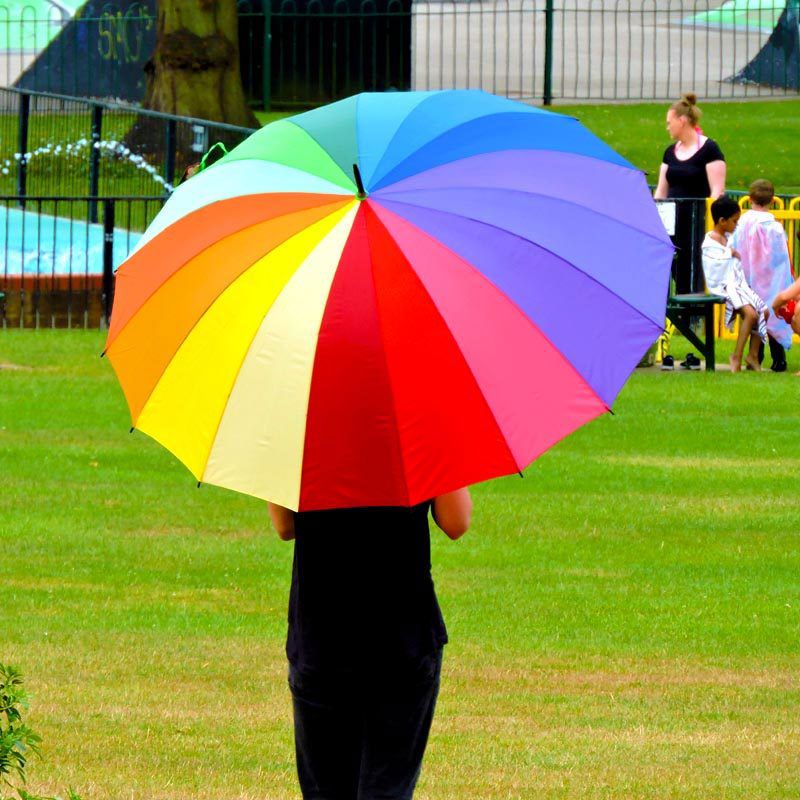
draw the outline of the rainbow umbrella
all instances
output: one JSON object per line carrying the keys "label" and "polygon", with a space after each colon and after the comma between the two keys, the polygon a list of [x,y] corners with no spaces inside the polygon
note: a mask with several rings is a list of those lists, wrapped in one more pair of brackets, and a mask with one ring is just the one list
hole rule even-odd
{"label": "rainbow umbrella", "polygon": [[642,354],[662,331],[672,250],[642,174],[575,120],[478,91],[461,91],[364,94],[266,126],[174,192],[117,274],[116,295],[106,350],[123,388],[135,428],[148,434],[174,453],[201,482],[223,486],[301,510],[359,506],[410,505],[464,485],[519,471],[576,427],[607,411]]}

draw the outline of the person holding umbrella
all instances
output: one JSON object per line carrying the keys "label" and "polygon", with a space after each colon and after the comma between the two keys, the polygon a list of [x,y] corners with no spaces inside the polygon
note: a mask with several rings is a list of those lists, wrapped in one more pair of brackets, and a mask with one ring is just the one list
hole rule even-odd
{"label": "person holding umbrella", "polygon": [[419,775],[439,689],[442,654],[447,635],[431,577],[428,511],[441,529],[455,541],[469,528],[472,506],[469,490],[464,488],[410,508],[360,508],[296,513],[270,502],[268,511],[280,539],[295,542],[286,650],[289,661],[289,681],[293,702],[297,770],[303,798],[410,799]]}
{"label": "person holding umbrella", "polygon": [[[236,490],[269,502],[276,529],[295,546],[288,642],[303,791],[317,800],[411,798],[433,713],[446,634],[430,574],[428,511],[446,534],[457,539],[470,524],[469,485],[522,471],[547,449],[585,423],[607,412],[643,354],[662,331],[672,250],[642,173],[575,120],[476,90],[366,93],[265,126],[172,194],[116,275],[116,294],[105,352],[119,379],[131,414],[131,429],[149,434],[184,462],[197,481]],[[557,301],[576,296],[591,310],[578,327]]]}

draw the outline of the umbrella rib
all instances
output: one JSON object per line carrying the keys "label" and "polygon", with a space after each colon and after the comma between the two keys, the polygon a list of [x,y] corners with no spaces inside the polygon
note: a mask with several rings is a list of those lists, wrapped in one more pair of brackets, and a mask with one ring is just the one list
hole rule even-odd
{"label": "umbrella rib", "polygon": [[[293,125],[307,135],[311,140],[315,142],[320,149],[330,160],[354,189],[356,188],[354,182],[347,173],[336,160],[332,157],[328,151],[314,135],[306,129],[289,119],[286,121]],[[295,167],[301,171],[319,178],[320,176],[299,167]],[[281,163],[279,162],[273,162],[268,159],[262,159],[265,161],[270,161],[270,163]]]}
{"label": "umbrella rib", "polygon": [[[341,222],[337,224],[322,237],[300,263],[275,297],[272,304],[260,319],[243,357],[237,369],[221,411],[209,449],[201,475],[205,474],[221,425],[234,390],[236,386],[243,366],[249,355],[254,342],[260,331],[266,318],[280,297],[290,284],[299,270],[310,256],[336,229]],[[308,386],[308,393],[306,397],[306,426],[307,424],[308,405],[310,394],[314,360],[312,357],[312,366],[311,379]],[[302,464],[303,460],[301,456],[301,482],[298,493],[298,506],[300,493],[302,489]],[[315,352],[318,341],[318,331],[314,346]],[[329,285],[328,294],[331,287]]]}
{"label": "umbrella rib", "polygon": [[[133,251],[135,253],[155,237],[186,216],[215,203],[243,196],[267,194],[327,194],[348,197],[351,189],[335,183],[326,178],[298,167],[269,159],[247,157],[217,162],[194,178],[195,182],[179,186],[158,213],[143,234]],[[211,195],[206,197],[210,175],[219,175],[220,171],[233,170],[247,168],[248,163],[260,167],[270,165],[288,173],[299,173],[327,185],[324,192],[285,186],[276,191],[242,191],[231,193],[224,193],[220,196]],[[199,205],[193,205],[187,209],[181,209],[176,217],[165,224],[159,222],[169,209],[173,214],[176,204],[180,206],[184,201],[178,202],[189,190],[191,185],[191,197],[194,202],[198,196],[202,199]],[[158,223],[159,227],[149,238],[145,238]],[[252,174],[247,177],[252,180]]]}
{"label": "umbrella rib", "polygon": [[[499,293],[504,296],[530,326],[548,343],[553,350],[561,355],[564,361],[579,379],[606,409],[609,413],[613,414],[613,410],[609,406],[568,358],[564,356],[561,350],[551,339],[520,307],[512,298],[507,295],[485,275],[465,258],[456,252],[424,230],[409,222],[422,236],[444,248],[468,269],[475,273],[491,290]],[[449,327],[435,302],[420,278],[420,282],[433,303],[449,331]],[[400,244],[384,226],[392,239],[405,256],[405,252]],[[466,364],[469,365],[462,353]],[[521,468],[527,467],[524,463]]]}
{"label": "umbrella rib", "polygon": [[[199,323],[206,315],[214,305],[219,296],[219,293],[206,307],[200,315],[195,321],[191,328],[189,328],[181,339],[162,371],[158,379],[153,385],[141,405],[140,415],[147,405],[153,393],[159,384],[162,376],[166,373],[176,356],[178,354],[188,338],[195,329]],[[246,272],[250,269],[267,254],[263,254],[259,256],[232,281],[227,285],[223,291],[226,291],[245,275]],[[297,231],[281,243],[275,246],[278,247],[288,241],[302,231]],[[253,337],[254,339],[261,324],[269,311],[269,309],[264,315],[256,328],[256,333]],[[281,289],[276,296],[275,301],[289,282],[288,280]],[[247,353],[252,343],[252,339],[249,345],[248,344]],[[238,377],[238,372],[241,368],[241,364],[236,374]],[[330,214],[322,218],[322,219],[326,219]],[[235,379],[232,385],[236,383]],[[214,438],[216,440],[216,432]],[[335,211],[330,213],[336,213]]]}
{"label": "umbrella rib", "polygon": [[413,107],[412,111],[404,118],[386,145],[383,153],[371,174],[371,182],[373,185],[376,181],[376,176],[380,176],[378,180],[382,179],[386,173],[381,172],[384,162],[388,153],[400,134],[401,129],[403,129],[413,114],[417,112],[423,106],[434,99],[436,95],[429,96]]}
{"label": "umbrella rib", "polygon": [[[663,323],[657,322],[599,280],[554,251],[539,244],[521,235],[494,224],[465,215],[438,209],[431,209],[430,207],[404,201],[392,200],[391,202],[400,205],[406,205],[452,216],[489,227],[526,242],[550,254],[571,266],[579,272],[627,305],[637,314],[652,323],[658,326],[659,330],[663,330]],[[667,290],[665,285],[665,297]]]}
{"label": "umbrella rib", "polygon": [[[372,184],[379,183],[394,170],[398,169],[424,147],[427,147],[432,145],[442,138],[461,128],[471,124],[479,120],[483,120],[491,117],[508,115],[508,114],[528,116],[529,113],[536,113],[510,109],[506,111],[498,111],[471,118],[443,131],[427,141],[388,170],[380,174],[379,178],[375,180],[374,176],[379,174],[379,170],[389,149],[398,137],[400,127],[395,134],[384,152],[384,155],[373,173],[373,177]],[[638,172],[642,172],[638,168],[631,164],[620,156],[601,139],[584,126],[576,118],[551,112],[547,112],[545,119],[557,118],[564,121],[578,124],[588,137],[607,150],[610,155],[616,156],[616,160],[606,162],[615,164],[620,167],[629,169]],[[560,152],[573,153],[577,155],[586,155],[572,150],[559,151]],[[414,172],[410,175],[406,175],[403,179],[417,175],[427,170],[423,170],[420,172]],[[414,109],[415,112],[428,101],[426,100]],[[529,148],[532,149],[553,149],[551,148]],[[451,163],[446,160],[444,163]],[[598,159],[604,161],[607,159]],[[380,186],[376,191],[380,190]]]}
{"label": "umbrella rib", "polygon": [[[431,295],[427,287],[414,268],[411,262],[406,255],[405,250],[375,213],[373,215],[375,219],[402,254],[404,259],[420,288],[432,306],[445,329],[452,344],[460,359],[463,363],[477,388],[478,394],[492,419],[512,462],[516,466],[515,473],[522,469],[527,465],[520,465],[515,456],[504,431],[498,420],[495,412],[486,398],[476,375],[434,298]],[[589,387],[592,393],[596,395],[593,389]],[[581,376],[582,381],[586,383]]]}
{"label": "umbrella rib", "polygon": [[[348,201],[345,195],[341,200],[336,200],[298,210],[282,213],[266,219],[261,219],[230,232],[207,247],[194,253],[185,260],[171,273],[157,285],[153,289],[123,324],[123,327],[116,332],[114,342],[118,339],[129,323],[140,313],[150,300],[172,280],[191,262],[211,247],[223,242],[228,238],[242,234],[257,226],[315,208],[322,208],[327,205],[339,207]],[[262,254],[244,268],[240,274],[233,279],[232,283],[254,265],[265,254]],[[144,245],[141,252],[144,252],[150,242]],[[113,346],[113,342],[106,346],[106,351]],[[335,209],[329,213],[335,213]],[[280,246],[280,242],[274,246]],[[149,241],[155,241],[155,238]]]}
{"label": "umbrella rib", "polygon": [[[395,433],[398,455],[404,484],[406,502],[410,505],[411,497],[408,482],[408,477],[399,430],[399,418],[392,388],[392,382],[382,325],[380,319],[380,306],[374,273],[374,262],[371,243],[368,234],[366,238],[370,257],[370,274],[377,318],[378,322],[377,328],[381,344],[381,352],[387,381],[389,385],[389,393],[394,421],[392,428]],[[364,226],[366,234],[366,222],[364,221]]]}
{"label": "umbrella rib", "polygon": [[[438,188],[404,189],[393,192],[387,189],[379,190],[371,196],[377,199],[383,198],[392,199],[391,195],[412,192],[421,194],[453,191],[453,189],[462,190],[472,190],[480,192],[493,191],[501,192],[505,195],[512,194],[521,194],[527,196],[543,198],[547,200],[559,202],[572,206],[624,226],[660,243],[666,246],[673,247],[664,239],[637,226],[628,224],[617,218],[598,210],[563,197],[554,197],[540,192],[497,186],[480,186],[460,185],[456,187]],[[419,207],[436,211],[441,210],[432,206],[420,206]],[[405,202],[400,199],[393,202]]]}

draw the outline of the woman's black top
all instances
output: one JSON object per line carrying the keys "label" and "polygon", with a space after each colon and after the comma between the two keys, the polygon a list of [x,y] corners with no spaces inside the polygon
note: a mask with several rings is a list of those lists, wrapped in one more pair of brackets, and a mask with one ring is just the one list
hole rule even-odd
{"label": "woman's black top", "polygon": [[667,166],[668,198],[708,198],[711,192],[707,175],[706,166],[715,161],[724,161],[724,155],[715,141],[709,138],[704,143],[691,157],[685,160],[679,160],[675,154],[675,145],[671,145],[665,150],[663,161]]}
{"label": "woman's black top", "polygon": [[362,508],[296,513],[294,559],[290,595],[286,652],[291,664],[300,669],[350,672],[376,664],[402,664],[436,651],[447,642],[447,634],[432,581],[428,516],[430,501],[411,508]]}

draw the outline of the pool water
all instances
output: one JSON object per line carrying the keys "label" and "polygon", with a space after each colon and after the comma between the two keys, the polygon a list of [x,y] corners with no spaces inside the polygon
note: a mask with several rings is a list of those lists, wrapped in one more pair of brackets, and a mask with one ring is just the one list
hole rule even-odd
{"label": "pool water", "polygon": [[[0,276],[72,275],[103,275],[103,228],[101,224],[38,213],[28,210],[0,206]],[[139,239],[142,234],[115,228],[113,239],[113,263],[116,270]]]}

